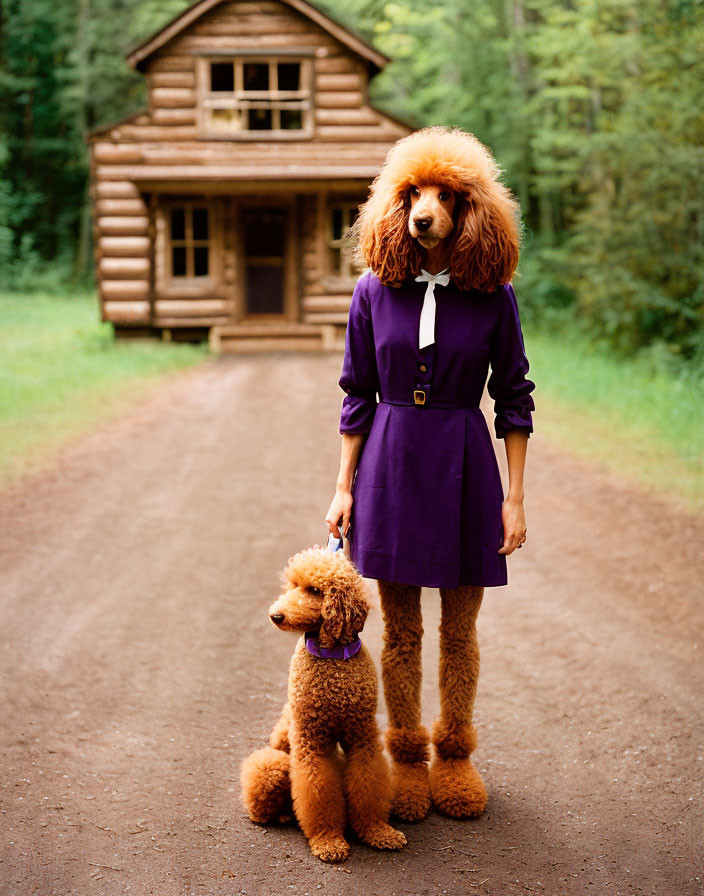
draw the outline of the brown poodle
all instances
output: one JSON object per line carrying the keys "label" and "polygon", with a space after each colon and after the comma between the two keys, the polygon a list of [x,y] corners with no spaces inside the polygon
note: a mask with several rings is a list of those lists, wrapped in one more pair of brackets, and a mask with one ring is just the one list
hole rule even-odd
{"label": "brown poodle", "polygon": [[[292,796],[294,813],[315,855],[325,862],[341,862],[348,857],[349,847],[344,835],[346,823],[363,842],[378,849],[400,849],[406,842],[405,836],[387,824],[391,805],[391,782],[376,723],[377,677],[373,660],[358,636],[366,620],[369,606],[363,579],[343,553],[314,546],[291,557],[282,575],[284,591],[268,611],[273,625],[282,630],[303,632],[291,661],[287,704],[270,738],[270,748],[258,751],[243,762],[241,779],[244,802],[253,821],[261,823],[286,817]],[[344,762],[336,746],[344,750]]]}
{"label": "brown poodle", "polygon": [[[353,227],[359,260],[368,265],[384,285],[400,286],[407,278],[421,274],[421,267],[437,270],[449,265],[451,280],[462,292],[474,289],[488,293],[511,280],[518,263],[520,238],[519,205],[500,180],[500,171],[489,150],[474,136],[458,128],[432,126],[400,139],[390,150]],[[441,812],[454,817],[471,817],[483,813],[488,796],[481,777],[469,758],[476,746],[476,734],[472,719],[479,669],[476,621],[485,589],[480,585],[441,590],[442,618],[440,633],[440,692],[441,714],[434,727],[435,760],[429,769],[429,733],[421,724],[421,651],[422,627],[419,586],[378,581],[385,626],[382,675],[390,725],[385,739],[393,761],[394,813],[407,822],[425,818],[433,802]]]}

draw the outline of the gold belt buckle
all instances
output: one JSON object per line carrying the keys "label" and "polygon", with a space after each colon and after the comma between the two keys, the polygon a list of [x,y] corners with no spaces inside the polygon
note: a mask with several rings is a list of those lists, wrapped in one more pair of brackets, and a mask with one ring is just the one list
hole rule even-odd
{"label": "gold belt buckle", "polygon": [[424,405],[426,401],[426,394],[425,390],[420,389],[416,389],[413,393],[414,401],[416,405]]}

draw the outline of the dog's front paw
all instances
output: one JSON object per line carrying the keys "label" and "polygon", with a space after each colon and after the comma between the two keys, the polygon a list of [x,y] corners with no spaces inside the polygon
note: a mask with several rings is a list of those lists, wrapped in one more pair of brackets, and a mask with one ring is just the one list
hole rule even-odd
{"label": "dog's front paw", "polygon": [[349,845],[343,836],[329,836],[327,837],[317,837],[309,841],[310,847],[314,856],[327,863],[339,863],[344,861],[348,858],[350,849]]}
{"label": "dog's front paw", "polygon": [[386,824],[382,824],[362,834],[360,838],[368,845],[376,849],[395,850],[400,849],[407,844],[407,839],[403,833]]}

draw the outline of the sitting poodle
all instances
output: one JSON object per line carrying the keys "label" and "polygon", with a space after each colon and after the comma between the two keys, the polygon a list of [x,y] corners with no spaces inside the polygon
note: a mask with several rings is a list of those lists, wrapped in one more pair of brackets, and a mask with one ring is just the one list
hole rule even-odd
{"label": "sitting poodle", "polygon": [[[391,802],[391,785],[387,762],[382,752],[375,716],[377,701],[377,676],[373,660],[359,639],[369,608],[363,579],[342,552],[315,547],[293,555],[282,575],[284,591],[269,610],[270,619],[279,629],[305,633],[298,643],[289,669],[288,702],[270,738],[270,747],[252,754],[243,764],[241,778],[244,803],[253,821],[262,823],[286,817],[292,796],[293,810],[315,856],[326,862],[344,862],[350,851],[344,835],[346,824],[366,844],[379,849],[400,849],[406,842],[404,835],[388,825]],[[338,743],[344,752],[344,761],[337,747]]]}

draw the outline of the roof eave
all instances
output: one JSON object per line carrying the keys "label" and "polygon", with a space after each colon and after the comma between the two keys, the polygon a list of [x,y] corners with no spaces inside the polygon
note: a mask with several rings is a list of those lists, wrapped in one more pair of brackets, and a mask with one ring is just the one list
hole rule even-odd
{"label": "roof eave", "polygon": [[150,111],[146,108],[141,108],[135,112],[121,118],[96,127],[87,132],[83,140],[87,143],[91,143],[104,137],[112,130],[121,126],[135,121],[142,116],[147,116]]}
{"label": "roof eave", "polygon": [[[167,43],[224,0],[200,0],[169,22],[149,38],[134,45],[126,54],[127,63],[136,70],[143,71],[147,59]],[[373,69],[372,76],[382,70],[391,59],[370,46],[343,26],[304,0],[280,0],[313,21],[356,54],[367,61]]]}

